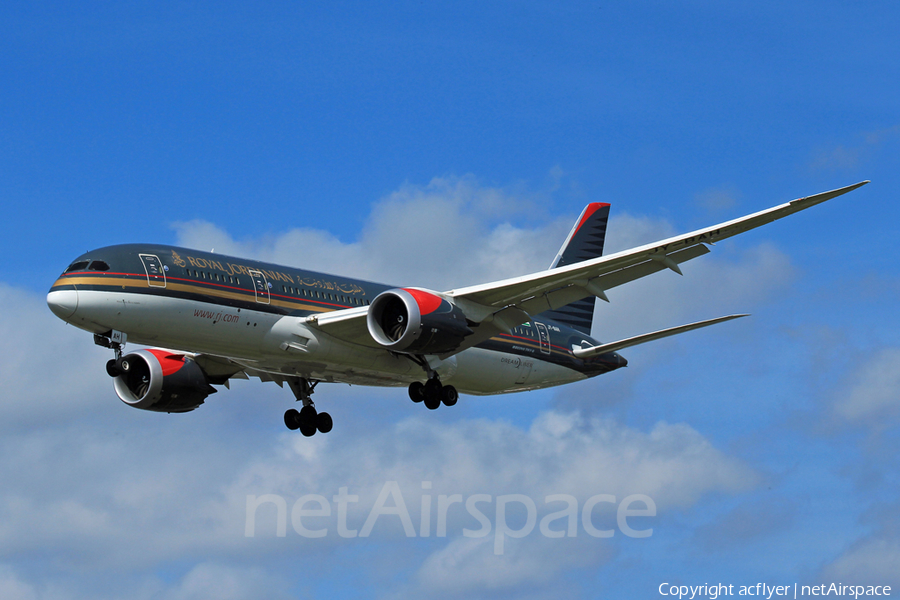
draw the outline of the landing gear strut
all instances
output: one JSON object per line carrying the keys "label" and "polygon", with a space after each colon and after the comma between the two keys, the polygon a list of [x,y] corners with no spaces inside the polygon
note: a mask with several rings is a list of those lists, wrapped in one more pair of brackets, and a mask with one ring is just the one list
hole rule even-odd
{"label": "landing gear strut", "polygon": [[318,382],[311,383],[305,378],[294,378],[287,381],[297,400],[302,402],[303,406],[300,410],[290,409],[284,413],[284,424],[291,430],[300,430],[301,434],[307,437],[313,436],[316,432],[327,433],[333,429],[333,421],[328,412],[317,412],[311,397]]}
{"label": "landing gear strut", "polygon": [[106,335],[94,334],[94,344],[111,349],[115,352],[115,358],[110,360],[106,364],[106,370],[109,376],[114,378],[122,375],[126,375],[130,370],[131,366],[127,360],[123,359],[123,351],[126,337],[124,333],[113,331],[109,331]]}
{"label": "landing gear strut", "polygon": [[431,410],[437,409],[441,403],[447,406],[452,406],[456,404],[458,400],[458,393],[454,386],[450,385],[442,385],[436,374],[435,374],[424,383],[416,381],[410,384],[409,389],[409,395],[411,400],[416,403],[423,402],[426,407]]}

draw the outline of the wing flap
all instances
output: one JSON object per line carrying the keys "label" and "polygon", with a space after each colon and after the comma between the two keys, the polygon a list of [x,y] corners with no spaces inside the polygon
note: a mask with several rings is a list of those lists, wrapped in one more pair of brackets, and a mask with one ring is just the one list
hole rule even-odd
{"label": "wing flap", "polygon": [[[595,296],[609,302],[605,292],[623,284],[671,267],[661,261],[650,259],[643,261],[594,278],[586,279],[576,279],[559,288],[545,292],[537,296],[523,300],[518,306],[527,313],[533,315],[549,310],[555,310],[586,297]],[[709,249],[703,243],[699,245],[677,251],[668,256],[672,264],[677,265],[708,253]]]}
{"label": "wing flap", "polygon": [[248,379],[249,377],[245,371],[245,367],[227,358],[208,354],[196,354],[191,356],[207,376],[210,383],[229,386],[229,379]]}

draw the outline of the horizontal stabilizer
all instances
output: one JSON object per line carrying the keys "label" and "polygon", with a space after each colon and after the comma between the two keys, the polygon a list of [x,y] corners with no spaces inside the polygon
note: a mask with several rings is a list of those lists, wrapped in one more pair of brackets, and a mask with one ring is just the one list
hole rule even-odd
{"label": "horizontal stabilizer", "polygon": [[649,333],[621,340],[587,348],[573,348],[573,354],[578,358],[587,358],[605,353],[617,351],[625,348],[693,330],[738,318],[749,316],[748,314],[736,314],[702,321]]}

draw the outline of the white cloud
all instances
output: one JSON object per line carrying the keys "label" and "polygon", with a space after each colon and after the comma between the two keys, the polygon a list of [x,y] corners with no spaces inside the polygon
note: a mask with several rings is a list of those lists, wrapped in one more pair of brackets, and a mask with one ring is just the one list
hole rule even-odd
{"label": "white cloud", "polygon": [[0,404],[0,428],[21,424],[20,419],[28,418],[30,423],[48,423],[63,419],[84,407],[84,403],[100,403],[104,393],[112,391],[111,381],[96,377],[113,354],[92,344],[91,334],[64,323],[51,313],[43,298],[0,282],[0,354],[4,358],[0,363],[0,380],[3,386],[3,400]]}
{"label": "white cloud", "polygon": [[[247,495],[279,494],[290,504],[312,492],[330,498],[343,486],[361,499],[350,511],[350,527],[360,529],[384,482],[397,480],[418,531],[423,482],[432,482],[431,495],[526,494],[546,515],[545,496],[570,493],[582,503],[594,494],[650,495],[661,514],[690,509],[710,494],[741,494],[759,483],[757,471],[718,449],[690,425],[661,422],[643,429],[576,412],[545,411],[524,427],[493,419],[448,419],[419,411],[397,421],[368,423],[371,409],[346,410],[334,433],[307,439],[287,432],[272,436],[271,421],[284,407],[246,410],[274,391],[257,383],[223,392],[193,414],[172,416],[143,413],[118,404],[102,368],[109,351],[93,347],[89,334],[59,323],[37,296],[0,285],[0,300],[9,308],[0,319],[7,361],[1,374],[4,387],[18,394],[0,410],[43,427],[19,429],[3,440],[0,474],[5,485],[0,502],[0,544],[11,554],[53,549],[55,562],[73,568],[102,568],[143,575],[162,564],[202,562],[174,583],[149,585],[160,598],[191,598],[219,579],[236,599],[257,587],[279,595],[281,584],[262,585],[269,572],[254,567],[260,556],[291,555],[308,559],[352,548],[369,557],[365,542],[337,537],[333,520],[323,524],[332,531],[324,540],[306,540],[288,528],[287,539],[274,536],[274,512],[259,511],[256,538],[244,538]],[[472,178],[447,179],[421,186],[407,185],[382,200],[373,210],[358,240],[346,243],[323,230],[297,229],[256,240],[237,240],[214,224],[196,221],[177,225],[180,244],[352,276],[442,289],[546,269],[576,216],[531,222],[501,218],[535,208],[507,190],[480,187]],[[460,537],[462,528],[476,526],[465,511],[449,510],[447,538],[407,541],[396,519],[380,519],[371,536],[408,557],[411,588],[421,592],[439,587],[449,595],[472,596],[485,587],[521,596],[558,580],[568,570],[601,565],[615,557],[615,546],[580,533],[575,539],[550,540],[536,532],[522,540],[508,540],[508,553],[495,557],[491,543]],[[601,323],[613,323],[626,335],[671,325],[701,309],[745,310],[791,279],[792,270],[786,257],[772,246],[758,245],[739,253],[707,256],[685,266],[685,278],[666,272],[611,292],[612,306],[602,305]],[[611,219],[608,251],[671,235],[675,230],[666,221],[622,215]],[[42,396],[64,404],[48,419]],[[380,392],[355,392],[360,408]],[[140,553],[120,552],[122,547],[140,547]]]}
{"label": "white cloud", "polygon": [[285,435],[276,459],[268,455],[263,463],[253,465],[239,477],[231,495],[243,499],[246,494],[273,493],[298,496],[311,491],[325,495],[336,492],[340,486],[355,485],[360,498],[359,516],[363,517],[386,481],[398,480],[402,492],[417,496],[411,512],[417,514],[422,481],[434,481],[433,494],[522,493],[541,501],[548,494],[567,493],[583,499],[603,492],[621,497],[637,493],[650,495],[660,508],[688,507],[709,491],[736,493],[753,487],[759,480],[752,470],[716,449],[688,425],[659,423],[646,433],[622,425],[614,421],[552,411],[541,414],[526,431],[502,421],[474,420],[449,424],[418,416],[406,418],[386,431],[365,436],[358,441],[368,449],[364,456],[358,456],[356,447],[333,445],[327,436],[313,438],[315,451],[310,451],[309,440]]}
{"label": "white cloud", "polygon": [[[205,562],[196,566],[179,581],[177,586],[158,596],[164,600],[206,600],[212,598],[219,600],[257,600],[261,598],[274,599],[295,597],[288,592],[288,587],[281,578],[260,568],[231,567],[213,563]],[[301,564],[297,568],[303,568]]]}
{"label": "white cloud", "polygon": [[833,408],[835,416],[839,419],[859,424],[866,424],[877,430],[894,424],[900,413],[900,348],[884,348],[870,357],[861,356],[859,367],[846,391],[836,400]]}
{"label": "white cloud", "polygon": [[38,600],[40,597],[33,586],[21,580],[13,570],[12,568],[6,565],[0,565],[0,598],[7,600]]}
{"label": "white cloud", "polygon": [[87,597],[100,599],[129,597],[138,600],[186,600],[214,598],[224,600],[255,600],[259,598],[287,599],[297,597],[288,592],[289,586],[281,576],[257,567],[243,567],[204,561],[196,565],[175,581],[163,581],[156,577],[143,577],[133,581],[125,582],[102,576],[102,571],[91,573],[91,581],[69,581],[70,588],[47,582],[45,576],[38,584],[21,577],[10,565],[0,565],[0,597],[4,600],[67,600]]}
{"label": "white cloud", "polygon": [[237,241],[213,224],[201,220],[174,224],[179,244],[206,250],[213,248],[219,253],[247,256],[296,267],[400,285],[417,285],[442,290],[547,269],[572,224],[565,218],[542,221],[530,229],[511,226],[509,219],[521,217],[535,205],[501,189],[480,187],[472,177],[434,179],[427,186],[405,185],[375,204],[358,241],[344,243],[326,231],[307,228],[295,229],[259,240]]}
{"label": "white cloud", "polygon": [[[795,277],[795,270],[787,256],[771,243],[765,243],[738,250],[725,249],[728,242],[724,242],[708,254],[681,265],[683,276],[667,270],[608,291],[610,303],[598,302],[595,311],[594,334],[603,340],[616,339],[685,323],[690,320],[710,318],[728,314],[750,312],[778,291],[786,289]],[[726,324],[715,327],[730,327]]]}
{"label": "white cloud", "polygon": [[815,154],[810,164],[811,170],[816,171],[824,170],[827,171],[852,171],[857,168],[866,149],[864,146],[853,146],[837,145],[829,148],[820,148]]}
{"label": "white cloud", "polygon": [[[350,527],[359,529],[386,481],[398,481],[418,531],[423,480],[433,482],[432,494],[523,494],[532,497],[545,515],[544,497],[558,493],[574,495],[580,502],[597,493],[612,494],[621,499],[633,493],[649,494],[662,512],[688,508],[710,493],[737,494],[755,485],[758,477],[751,468],[719,451],[688,425],[660,423],[645,432],[608,419],[583,417],[575,413],[545,412],[525,430],[501,420],[462,420],[450,423],[417,413],[385,427],[366,427],[365,413],[345,412],[342,427],[363,433],[303,438],[285,431],[258,446],[247,422],[223,431],[219,424],[228,404],[213,403],[187,415],[160,415],[132,410],[115,401],[100,364],[85,367],[87,376],[100,382],[102,407],[83,402],[83,389],[69,398],[74,406],[67,422],[53,422],[41,428],[19,430],[3,439],[0,474],[5,484],[0,502],[0,538],[7,557],[52,550],[57,562],[76,569],[99,568],[135,572],[152,565],[203,557],[213,562],[168,588],[173,598],[189,598],[201,586],[198,582],[221,576],[217,566],[225,556],[251,566],[259,553],[283,552],[284,546],[261,511],[255,538],[244,538],[247,495],[280,494],[291,504],[304,494],[317,493],[329,498],[344,486],[361,498],[350,513]],[[496,559],[488,546],[486,558],[504,565],[492,574],[483,570],[488,563],[473,559],[484,548],[461,541],[461,529],[474,526],[466,512],[450,510],[447,539],[430,538],[435,544],[425,556],[411,559],[421,570],[418,583],[436,582],[435,565],[457,564],[457,588],[471,592],[489,578],[502,589],[523,589],[581,564],[573,558],[587,552],[585,560],[602,563],[611,556],[608,545],[593,545],[584,532],[568,547],[543,538],[537,533],[509,545],[507,558]],[[363,542],[338,538],[330,521],[331,534],[325,540],[307,540],[291,531],[287,543],[295,554],[313,557],[340,547],[355,547]],[[375,526],[372,539],[409,545],[395,519],[386,518]],[[258,402],[258,384],[230,391],[232,406]],[[236,576],[251,583],[233,586],[238,597],[264,575],[241,565]],[[25,365],[33,365],[44,349],[33,345],[20,347]],[[4,385],[18,386],[33,377],[24,371],[5,374]],[[44,412],[42,405],[32,403],[23,407],[29,419]],[[41,299],[21,292],[20,299],[32,307]],[[31,590],[25,582],[8,578],[23,590]],[[47,377],[60,390],[67,382]],[[123,547],[139,547],[141,552],[120,552]],[[541,577],[532,565],[545,563]],[[378,392],[362,392],[360,401]]]}
{"label": "white cloud", "polygon": [[900,587],[900,542],[894,539],[876,538],[865,538],[854,545],[834,561],[822,570],[819,579],[828,582],[841,582],[846,585],[890,585],[895,589]]}
{"label": "white cloud", "polygon": [[711,213],[715,213],[733,208],[737,205],[740,195],[738,191],[731,187],[726,186],[722,187],[710,188],[699,193],[695,197],[696,204]]}
{"label": "white cloud", "polygon": [[[547,269],[577,215],[518,227],[503,219],[489,225],[504,206],[514,215],[522,211],[523,202],[500,189],[480,188],[472,178],[435,179],[427,186],[406,185],[376,204],[358,241],[346,243],[321,230],[295,229],[259,240],[239,242],[211,223],[196,221],[175,224],[179,244],[245,256],[310,269],[401,285],[415,285],[442,290],[491,281]],[[730,312],[746,312],[794,279],[795,272],[787,256],[769,242],[733,251],[726,241],[709,254],[683,265],[684,277],[666,271],[609,291],[611,304],[599,303],[595,316],[595,333],[607,340],[680,324],[684,318],[706,318]],[[615,213],[609,223],[606,253],[611,253],[675,235],[678,231],[666,220]]]}
{"label": "white cloud", "polygon": [[[285,436],[277,453],[245,469],[227,495],[240,503],[248,495],[276,494],[286,499],[288,507],[303,494],[316,493],[330,499],[343,486],[360,501],[350,505],[348,521],[350,529],[360,529],[386,481],[397,481],[415,528],[419,532],[422,494],[432,497],[431,534],[436,534],[436,497],[458,494],[465,500],[476,494],[522,494],[534,500],[539,519],[561,507],[544,503],[549,494],[568,494],[577,498],[579,508],[595,494],[612,494],[619,501],[632,494],[647,494],[662,513],[689,508],[709,493],[737,494],[756,486],[761,478],[747,465],[722,453],[689,426],[660,423],[647,433],[608,420],[550,411],[541,415],[526,431],[501,421],[474,420],[449,424],[414,416],[348,445],[334,443],[328,438],[316,438],[312,452],[307,440]],[[493,535],[481,540],[461,537],[462,528],[476,529],[478,525],[460,504],[448,511],[447,538],[423,559],[416,578],[421,588],[437,595],[470,597],[483,588],[525,591],[558,578],[565,571],[589,564],[600,565],[614,556],[609,541],[589,537],[580,524],[575,539],[548,539],[535,530],[526,538],[508,541],[509,552],[495,556]],[[371,536],[378,540],[406,540],[397,516],[380,519]],[[336,535],[334,518],[315,525],[329,528],[328,538],[316,541],[322,547],[359,544],[359,540],[342,540]],[[275,539],[274,510],[256,521],[256,536]],[[486,503],[485,514],[494,522],[493,504]],[[430,482],[432,487],[424,493],[421,482]]]}
{"label": "white cloud", "polygon": [[853,142],[837,144],[827,147],[820,147],[816,149],[809,165],[811,171],[854,171],[862,164],[868,163],[881,149],[883,145],[897,139],[900,134],[900,124],[882,129],[858,133]]}
{"label": "white cloud", "polygon": [[598,567],[614,558],[616,550],[613,544],[605,540],[601,541],[582,535],[581,538],[552,539],[539,536],[520,540],[507,540],[507,552],[501,556],[494,555],[492,549],[494,541],[491,536],[483,538],[458,538],[427,557],[416,575],[415,586],[410,591],[411,597],[464,598],[492,598],[504,592],[520,597],[542,590],[551,585],[553,590],[559,592],[560,572],[572,569]]}

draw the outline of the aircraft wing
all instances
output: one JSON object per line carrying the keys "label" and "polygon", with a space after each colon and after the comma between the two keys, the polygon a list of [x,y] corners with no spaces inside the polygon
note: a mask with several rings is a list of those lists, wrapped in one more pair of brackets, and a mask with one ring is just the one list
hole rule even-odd
{"label": "aircraft wing", "polygon": [[626,348],[701,328],[731,320],[748,316],[748,314],[736,314],[702,321],[657,331],[617,341],[590,347],[573,347],[572,352],[576,358],[586,358],[620,350]]}
{"label": "aircraft wing", "polygon": [[[461,350],[494,335],[499,331],[509,331],[537,314],[560,307],[589,296],[595,296],[608,301],[605,291],[665,269],[681,274],[680,264],[709,252],[708,245],[758,227],[847,193],[870,182],[864,181],[853,185],[799,199],[740,218],[617,253],[524,276],[452,290],[441,294],[463,310],[467,318],[476,324],[489,324],[493,326],[476,328],[476,334],[468,337]],[[307,317],[306,322],[339,339],[373,347],[379,347],[367,332],[365,319],[368,307],[358,307]]]}
{"label": "aircraft wing", "polygon": [[516,326],[532,315],[559,308],[582,298],[592,295],[608,301],[605,291],[667,268],[681,274],[679,264],[709,252],[708,245],[755,228],[839,196],[865,185],[868,180],[857,184],[799,199],[737,219],[628,250],[586,261],[528,275],[449,291],[445,294],[459,305],[474,322],[495,321],[501,329],[508,329],[508,325]]}

